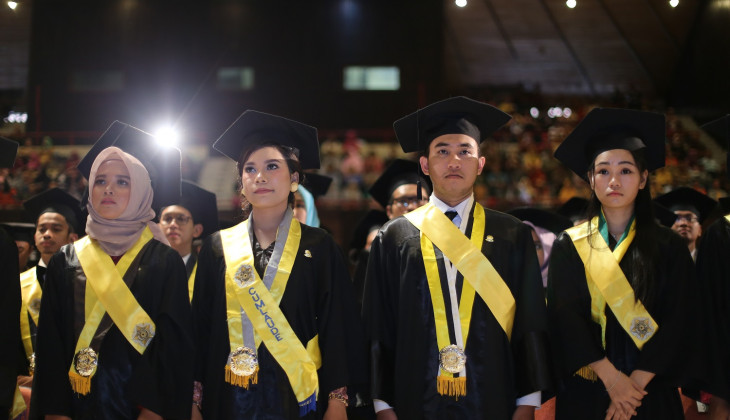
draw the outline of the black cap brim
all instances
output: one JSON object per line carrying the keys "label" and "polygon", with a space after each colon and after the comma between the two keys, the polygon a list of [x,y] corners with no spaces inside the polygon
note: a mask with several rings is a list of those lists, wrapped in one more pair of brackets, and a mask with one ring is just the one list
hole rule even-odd
{"label": "black cap brim", "polygon": [[404,152],[424,151],[433,139],[443,134],[467,134],[480,143],[491,135],[510,120],[511,116],[490,105],[461,96],[447,99],[434,103],[394,122],[393,126],[398,140]]}
{"label": "black cap brim", "polygon": [[20,241],[27,242],[30,244],[34,244],[34,234],[36,229],[35,224],[29,223],[25,223],[9,222],[0,224],[0,227],[4,228],[7,233],[16,241]]}
{"label": "black cap brim", "polygon": [[109,147],[114,146],[135,157],[144,165],[149,174],[154,192],[153,209],[157,209],[178,202],[181,194],[181,154],[179,149],[159,143],[154,136],[128,124],[116,121],[107,129],[79,163],[77,167],[84,177],[88,180],[93,162],[101,151]]}
{"label": "black cap brim", "polygon": [[12,168],[16,157],[19,146],[18,142],[2,137],[0,137],[0,168]]}
{"label": "black cap brim", "polygon": [[594,158],[601,152],[614,149],[623,149],[634,151],[645,148],[645,156],[647,163],[647,169],[651,171],[664,166],[665,162],[665,118],[663,114],[643,111],[611,108],[594,108],[586,116],[565,139],[555,152],[555,157],[583,179],[587,179],[587,175]]}
{"label": "black cap brim", "polygon": [[85,230],[86,222],[86,211],[82,209],[80,201],[66,192],[58,188],[53,188],[38,194],[26,200],[23,204],[28,216],[33,223],[37,223],[40,216],[45,213],[51,212],[61,214],[77,234],[82,235]]}
{"label": "black cap brim", "polygon": [[392,162],[374,183],[369,190],[370,195],[385,209],[391,200],[391,196],[395,189],[402,185],[409,184],[416,184],[420,179],[422,188],[425,188],[429,195],[432,187],[430,180],[420,176],[418,171],[419,165],[417,162],[403,159],[397,159]]}
{"label": "black cap brim", "polygon": [[653,200],[652,205],[655,219],[662,225],[671,228],[675,221],[677,217],[675,213],[657,202]]}
{"label": "black cap brim", "polygon": [[580,197],[572,197],[556,210],[556,214],[557,213],[569,219],[574,222],[578,220],[585,219],[588,207],[589,202],[587,199]]}
{"label": "black cap brim", "polygon": [[215,142],[213,148],[228,157],[237,162],[241,157],[242,152],[252,146],[266,142],[272,142],[297,149],[299,161],[302,169],[318,169],[320,166],[319,145],[316,128],[299,122],[278,116],[253,110],[247,110],[239,116]]}
{"label": "black cap brim", "polygon": [[379,228],[389,220],[385,212],[377,210],[370,210],[356,225],[350,245],[351,250],[355,249],[356,250],[362,249],[366,244],[367,237],[372,230]]}
{"label": "black cap brim", "polygon": [[508,211],[507,213],[523,221],[527,221],[538,227],[545,229],[557,234],[573,226],[573,224],[569,218],[563,216],[553,212],[533,207],[522,207]]}
{"label": "black cap brim", "polygon": [[177,204],[186,209],[191,213],[195,224],[201,224],[203,227],[203,232],[200,238],[204,238],[213,233],[219,230],[219,225],[217,203],[217,198],[215,194],[189,181],[183,180],[181,184],[181,188],[182,192],[180,200]]}
{"label": "black cap brim", "polygon": [[680,187],[658,197],[654,201],[665,207],[672,212],[680,210],[691,211],[697,215],[701,224],[719,203],[708,196],[692,188],[686,187]]}
{"label": "black cap brim", "polygon": [[326,194],[333,180],[332,177],[315,173],[306,173],[304,176],[304,181],[302,185],[310,192],[315,199]]}

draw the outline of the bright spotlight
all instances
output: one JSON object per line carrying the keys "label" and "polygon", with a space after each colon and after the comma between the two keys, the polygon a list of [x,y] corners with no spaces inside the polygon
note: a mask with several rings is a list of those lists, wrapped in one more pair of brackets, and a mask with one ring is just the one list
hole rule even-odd
{"label": "bright spotlight", "polygon": [[564,108],[562,112],[563,116],[563,117],[568,118],[572,115],[572,111],[571,108],[567,107],[565,108]]}
{"label": "bright spotlight", "polygon": [[540,114],[540,113],[537,107],[532,107],[530,110],[530,115],[534,118],[538,118]]}
{"label": "bright spotlight", "polygon": [[575,8],[577,4],[576,0],[567,0],[566,2],[566,6],[572,9],[573,8]]}
{"label": "bright spotlight", "polygon": [[155,133],[155,137],[158,143],[169,146],[176,146],[179,141],[179,133],[172,127],[168,126],[158,129]]}
{"label": "bright spotlight", "polygon": [[12,1],[7,1],[7,4],[10,9],[15,10],[18,5],[19,4],[15,1],[10,0]]}
{"label": "bright spotlight", "polygon": [[462,8],[465,7],[467,4],[467,0],[455,0],[456,7],[457,6]]}
{"label": "bright spotlight", "polygon": [[670,0],[669,2],[670,6],[674,8],[678,6],[679,2],[679,0]]}

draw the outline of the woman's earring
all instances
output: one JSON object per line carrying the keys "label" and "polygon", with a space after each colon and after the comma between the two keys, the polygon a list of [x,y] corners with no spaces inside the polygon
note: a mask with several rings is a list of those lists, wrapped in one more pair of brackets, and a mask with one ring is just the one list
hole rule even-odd
{"label": "woman's earring", "polygon": [[298,189],[299,184],[296,182],[292,182],[291,184],[290,191],[293,193],[297,191]]}

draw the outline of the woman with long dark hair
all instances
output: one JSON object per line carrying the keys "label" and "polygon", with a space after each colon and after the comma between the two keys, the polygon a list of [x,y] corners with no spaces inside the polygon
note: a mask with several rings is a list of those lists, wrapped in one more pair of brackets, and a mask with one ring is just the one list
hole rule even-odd
{"label": "woman with long dark hair", "polygon": [[153,220],[155,215],[153,202],[171,204],[164,197],[180,198],[180,152],[174,148],[158,149],[151,135],[117,122],[102,137],[78,166],[89,180],[87,232],[88,236],[64,247],[51,258],[46,275],[38,328],[35,372],[31,402],[31,418],[50,420],[75,419],[186,419],[191,413],[193,362],[192,323],[184,264]]}
{"label": "woman with long dark hair", "polygon": [[232,228],[223,230],[206,239],[199,255],[199,262],[192,305],[198,345],[194,418],[217,419],[247,419],[252,418],[285,419],[312,418],[345,419],[348,402],[348,386],[353,384],[352,366],[364,366],[348,361],[357,351],[350,343],[360,336],[351,284],[342,253],[326,231],[299,223],[293,215],[291,205],[303,175],[302,169],[318,168],[319,152],[316,129],[294,121],[254,111],[245,111],[215,143],[214,148],[236,161],[241,179],[241,193],[246,220]]}
{"label": "woman with long dark hair", "polygon": [[556,419],[683,419],[683,411],[677,387],[681,378],[688,309],[687,290],[693,279],[693,264],[686,246],[679,236],[655,222],[651,201],[649,172],[664,165],[664,116],[656,113],[616,109],[593,109],[557,149],[555,156],[589,183],[593,192],[589,209],[589,221],[564,231],[554,243],[548,277],[548,310],[561,381],[556,400]]}

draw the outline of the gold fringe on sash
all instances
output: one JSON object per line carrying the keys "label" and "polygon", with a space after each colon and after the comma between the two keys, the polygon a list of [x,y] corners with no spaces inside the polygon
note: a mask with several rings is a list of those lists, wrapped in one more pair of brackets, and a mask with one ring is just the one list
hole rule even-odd
{"label": "gold fringe on sash", "polygon": [[256,385],[258,381],[258,366],[254,373],[250,375],[242,376],[236,374],[231,371],[230,366],[226,363],[225,370],[225,381],[230,384],[236,386],[248,389],[250,385]]}
{"label": "gold fringe on sash", "polygon": [[91,376],[84,377],[73,371],[73,369],[69,371],[69,377],[72,388],[74,392],[78,394],[85,395],[89,394],[90,390]]}
{"label": "gold fringe on sash", "polygon": [[590,366],[585,366],[578,369],[574,374],[592,382],[596,382],[599,379],[597,375]]}
{"label": "gold fringe on sash", "polygon": [[466,377],[464,376],[456,378],[451,376],[439,375],[437,378],[437,390],[440,395],[450,396],[458,398],[466,395]]}

